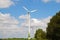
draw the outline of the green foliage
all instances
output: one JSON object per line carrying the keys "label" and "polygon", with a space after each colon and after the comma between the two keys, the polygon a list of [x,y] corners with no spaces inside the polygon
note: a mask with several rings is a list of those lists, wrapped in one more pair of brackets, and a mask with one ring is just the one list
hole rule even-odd
{"label": "green foliage", "polygon": [[47,32],[47,38],[50,40],[60,40],[60,12],[59,12],[54,16],[53,15],[52,19],[50,19],[50,23],[48,23]]}
{"label": "green foliage", "polygon": [[27,40],[27,38],[9,38],[7,39],[1,39],[4,40]]}
{"label": "green foliage", "polygon": [[46,34],[42,29],[38,29],[37,31],[36,29],[35,37],[37,40],[41,40],[46,39]]}
{"label": "green foliage", "polygon": [[[7,39],[0,39],[3,40],[28,40],[28,38],[9,38]],[[37,40],[35,38],[31,38],[30,40]]]}
{"label": "green foliage", "polygon": [[[9,38],[7,39],[0,39],[3,40],[29,40],[26,38]],[[37,40],[35,38],[31,38],[30,40]],[[43,40],[48,40],[46,39],[40,39]]]}
{"label": "green foliage", "polygon": [[2,40],[1,38],[0,40]]}

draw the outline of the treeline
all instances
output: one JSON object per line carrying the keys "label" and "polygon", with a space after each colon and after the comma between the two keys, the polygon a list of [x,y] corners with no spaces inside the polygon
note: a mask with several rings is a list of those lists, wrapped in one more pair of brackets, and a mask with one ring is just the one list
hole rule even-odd
{"label": "treeline", "polygon": [[48,24],[48,25],[46,29],[46,34],[42,29],[38,29],[36,32],[35,36],[36,40],[60,40],[60,10],[57,14],[56,12],[56,15],[55,15],[51,18],[49,23]]}

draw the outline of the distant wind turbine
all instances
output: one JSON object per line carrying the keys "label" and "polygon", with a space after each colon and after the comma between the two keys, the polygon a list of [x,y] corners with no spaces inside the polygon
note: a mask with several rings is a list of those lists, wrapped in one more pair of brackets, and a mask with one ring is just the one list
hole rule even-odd
{"label": "distant wind turbine", "polygon": [[28,25],[29,23],[28,27],[29,25],[28,34],[28,40],[30,40],[30,13],[38,11],[36,10],[31,10],[33,11],[28,10],[24,5],[23,8],[27,11],[28,17]]}

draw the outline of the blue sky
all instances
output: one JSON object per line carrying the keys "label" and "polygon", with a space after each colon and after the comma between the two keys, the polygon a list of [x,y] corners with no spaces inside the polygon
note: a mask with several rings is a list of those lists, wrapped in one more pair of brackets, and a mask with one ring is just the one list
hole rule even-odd
{"label": "blue sky", "polygon": [[60,11],[60,0],[0,0],[0,31],[1,35],[0,33],[0,38],[9,38],[16,37],[17,39],[17,37],[21,38],[25,38],[28,37],[28,24],[27,20],[28,22],[27,18],[28,16],[27,15],[27,11],[22,7],[24,6],[30,10],[30,11],[33,10],[37,10],[37,11],[30,14],[31,16],[31,21],[30,19],[31,25],[31,37],[34,37],[34,34],[37,28],[38,30],[40,28],[44,30],[42,31],[45,31],[47,26],[48,26],[47,23],[49,23],[52,16],[53,16],[58,12]]}
{"label": "blue sky", "polygon": [[11,6],[8,8],[0,8],[0,11],[4,13],[12,13],[10,14],[16,17],[20,16],[18,15],[26,14],[27,12],[27,11],[23,9],[23,6],[27,7],[30,11],[31,10],[35,9],[38,10],[30,15],[33,17],[38,18],[42,18],[50,16],[52,16],[57,12],[60,10],[60,3],[57,3],[53,1],[49,2],[46,3],[41,0],[26,0],[28,1],[24,0],[17,0],[19,1],[13,0],[15,4]]}

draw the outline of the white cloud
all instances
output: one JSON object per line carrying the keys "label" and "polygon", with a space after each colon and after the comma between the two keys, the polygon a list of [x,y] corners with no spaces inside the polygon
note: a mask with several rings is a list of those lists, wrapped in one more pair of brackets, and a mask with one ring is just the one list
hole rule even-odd
{"label": "white cloud", "polygon": [[[9,14],[4,14],[0,12],[0,38],[10,38],[14,37],[19,38],[24,37],[28,37],[28,21],[26,20],[27,16],[28,15],[23,15],[24,16],[20,15],[22,16],[19,16],[20,20],[19,22],[18,19],[14,19],[16,18],[14,17]],[[45,32],[47,25],[47,24],[50,20],[51,17],[49,15],[49,17],[41,19],[31,18],[31,37],[33,37],[36,30],[36,29],[40,28],[44,30]],[[21,21],[22,21],[22,22],[21,23]]]}
{"label": "white cloud", "polygon": [[21,22],[20,25],[18,19],[14,19],[16,18],[7,13],[6,15],[6,13],[4,14],[0,12],[0,38],[14,38],[12,37],[18,38],[25,37],[25,38],[29,36],[27,36],[28,34],[28,27],[24,27],[20,26]]}
{"label": "white cloud", "polygon": [[60,0],[54,0],[58,3],[60,3]]}
{"label": "white cloud", "polygon": [[51,1],[52,0],[41,0],[45,3],[47,3]]}
{"label": "white cloud", "polygon": [[16,34],[18,34],[15,32],[18,32],[19,28],[17,25],[19,24],[18,20],[13,17],[9,14],[4,14],[0,12],[0,34],[1,32],[0,37],[2,38],[6,38],[12,36],[10,37],[14,37],[11,35]]}
{"label": "white cloud", "polygon": [[[35,27],[39,28],[39,27],[43,29],[44,30],[46,30],[47,24],[50,20],[51,19],[50,15],[49,17],[41,19],[30,18],[32,19],[30,21],[31,25],[30,23],[32,29],[33,28],[37,28]],[[25,21],[21,23],[21,26],[26,27],[28,26],[28,21],[29,20],[25,19]],[[27,16],[27,15],[21,17],[23,18],[23,19],[28,17]]]}
{"label": "white cloud", "polygon": [[27,19],[28,17],[28,15],[23,15],[19,16],[19,19]]}
{"label": "white cloud", "polygon": [[54,1],[52,2],[60,3],[60,0],[43,0],[41,1],[45,3],[51,2]]}
{"label": "white cloud", "polygon": [[52,2],[60,3],[60,0],[43,0],[41,1],[45,3],[51,2],[54,1]]}
{"label": "white cloud", "polygon": [[49,18],[39,19],[32,19],[31,26],[33,29],[34,27],[44,29],[42,30],[46,31],[47,23],[49,23],[51,17],[47,17]]}
{"label": "white cloud", "polygon": [[[31,24],[31,37],[33,37],[36,30],[36,29],[40,28],[44,30],[45,31],[46,31],[47,23],[49,23],[51,18],[51,16],[49,16],[49,17],[41,19],[31,18],[30,22]],[[19,18],[22,19],[23,18],[24,19],[26,20],[25,21],[21,23],[21,27],[29,29],[28,28],[28,22],[25,18],[27,17],[27,15],[23,16],[22,17],[22,18]]]}
{"label": "white cloud", "polygon": [[10,16],[10,14],[4,14],[0,13],[0,23],[9,24],[18,24],[18,22],[15,18]]}
{"label": "white cloud", "polygon": [[0,0],[0,8],[7,8],[14,4],[15,3],[11,0]]}

